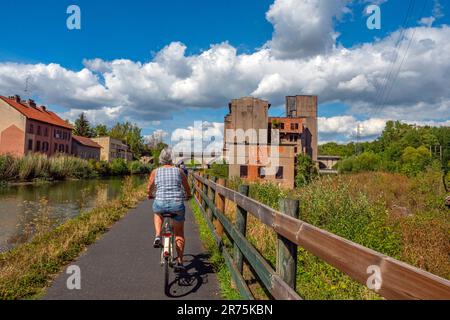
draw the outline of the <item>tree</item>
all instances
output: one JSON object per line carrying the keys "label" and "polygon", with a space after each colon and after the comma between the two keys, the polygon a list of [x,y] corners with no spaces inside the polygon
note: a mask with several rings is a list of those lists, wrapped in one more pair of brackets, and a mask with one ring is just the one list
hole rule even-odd
{"label": "tree", "polygon": [[94,138],[95,137],[101,137],[108,136],[108,129],[106,125],[100,124],[93,129]]}
{"label": "tree", "polygon": [[159,158],[161,151],[167,147],[168,147],[168,145],[162,142],[159,142],[157,145],[150,150],[151,154],[154,158],[154,162],[157,164],[159,164]]}
{"label": "tree", "polygon": [[91,126],[89,122],[84,113],[81,113],[75,122],[75,125],[73,130],[73,134],[76,135],[90,138],[93,137],[93,131]]}
{"label": "tree", "polygon": [[134,159],[138,159],[145,153],[147,149],[144,143],[144,139],[141,133],[141,129],[136,125],[134,125],[128,122],[123,123],[118,123],[110,129],[109,134],[110,137],[121,140],[127,144],[130,148],[130,150],[133,155]]}
{"label": "tree", "polygon": [[316,166],[312,160],[308,155],[305,155],[299,154],[297,158],[297,174],[295,178],[295,182],[297,187],[305,186],[306,185],[310,183],[315,178],[318,176],[318,171]]}
{"label": "tree", "polygon": [[423,171],[431,164],[433,159],[432,156],[427,148],[422,146],[418,148],[410,147],[405,148],[401,159],[402,165],[401,172],[410,176],[414,176]]}

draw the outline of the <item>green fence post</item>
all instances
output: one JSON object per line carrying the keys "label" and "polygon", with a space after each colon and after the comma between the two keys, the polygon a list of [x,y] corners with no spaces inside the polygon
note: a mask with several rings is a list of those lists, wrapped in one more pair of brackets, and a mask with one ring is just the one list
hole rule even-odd
{"label": "green fence post", "polygon": [[[238,206],[236,208],[236,226],[239,232],[246,236],[247,216],[247,211],[242,208]],[[236,243],[234,245],[234,256],[236,265],[238,269],[241,274],[243,273],[243,255]],[[247,185],[242,185],[240,186],[239,187],[239,193],[243,194],[244,196],[248,196],[249,192],[249,186]]]}
{"label": "green fence post", "polygon": [[[285,238],[278,234],[277,247],[277,252],[276,271],[285,282],[291,287],[295,290],[296,288],[297,257],[297,245]],[[285,214],[298,219],[299,217],[299,201],[290,199],[281,199],[279,202],[280,211]]]}

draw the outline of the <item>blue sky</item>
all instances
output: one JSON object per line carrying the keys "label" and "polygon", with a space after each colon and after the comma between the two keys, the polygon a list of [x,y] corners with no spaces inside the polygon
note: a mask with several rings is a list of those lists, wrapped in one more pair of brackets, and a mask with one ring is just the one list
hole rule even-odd
{"label": "blue sky", "polygon": [[[46,0],[40,1],[2,0],[3,15],[0,21],[0,34],[2,41],[0,48],[0,64],[13,62],[19,65],[58,64],[65,70],[80,72],[85,66],[84,60],[99,59],[110,62],[120,58],[143,64],[152,62],[156,55],[175,40],[185,45],[185,56],[197,57],[215,45],[226,42],[237,51],[237,56],[258,53],[267,42],[274,38],[274,22],[266,19],[266,14],[274,1],[264,0],[243,1],[239,0],[218,1],[202,0],[145,1],[139,0],[118,1],[92,0],[59,1]],[[334,32],[341,34],[334,45],[352,49],[364,43],[373,44],[399,29],[404,23],[410,1],[398,0],[382,1],[382,30],[370,30],[366,28],[366,18],[362,10],[373,1],[355,0],[345,4],[352,11],[340,17],[332,16]],[[144,134],[149,134],[155,130],[164,130],[168,132],[191,125],[194,120],[205,120],[213,122],[222,122],[226,111],[227,94],[204,101],[187,102],[182,108],[170,107],[171,119],[162,121],[160,111],[153,122],[147,112]],[[449,23],[448,2],[431,0],[416,0],[406,28],[418,27],[420,18],[435,16],[436,20],[431,28],[437,29]],[[60,97],[50,98],[47,89],[40,89],[38,83],[31,83],[32,94],[39,102],[48,104],[61,113],[80,109],[91,110],[103,108],[90,99],[91,95],[78,100],[74,97],[65,101]],[[321,99],[320,117],[354,116],[357,120],[366,120],[366,112],[357,113],[349,99],[332,96]],[[71,3],[81,7],[82,19],[82,29],[69,31],[66,27],[66,9]],[[274,103],[272,115],[282,114],[282,108],[278,106],[284,95],[302,93],[280,90]],[[12,88],[23,92],[24,82],[19,81],[14,87],[5,85],[3,90],[0,79],[1,94],[11,94]],[[421,121],[434,121],[441,117],[437,114],[421,115]],[[149,109],[153,103],[161,109],[166,105],[164,99],[153,102],[150,95]],[[331,131],[330,136],[345,138],[348,133],[335,134]],[[281,13],[275,19],[276,23],[282,24]],[[103,73],[98,83],[104,84]],[[435,13],[439,3],[442,11]],[[28,76],[34,77],[33,71],[28,71]],[[140,121],[139,116],[130,119]],[[132,100],[131,105],[139,104]],[[95,75],[100,75],[95,71],[91,72]],[[291,85],[287,89],[297,88]],[[306,22],[299,22],[302,27]],[[104,107],[111,107],[105,102]],[[86,106],[81,105],[87,101]]]}

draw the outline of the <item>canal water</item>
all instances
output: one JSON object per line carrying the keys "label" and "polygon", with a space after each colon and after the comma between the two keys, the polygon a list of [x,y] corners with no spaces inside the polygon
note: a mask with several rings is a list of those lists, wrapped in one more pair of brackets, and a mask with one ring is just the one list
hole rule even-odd
{"label": "canal water", "polygon": [[[0,252],[6,251],[21,243],[28,241],[37,230],[44,230],[41,228],[49,228],[78,215],[82,212],[89,210],[98,205],[120,197],[122,190],[123,176],[114,178],[87,180],[64,181],[46,184],[9,186],[5,188],[0,188]],[[137,185],[145,182],[147,176],[132,176],[133,184]]]}

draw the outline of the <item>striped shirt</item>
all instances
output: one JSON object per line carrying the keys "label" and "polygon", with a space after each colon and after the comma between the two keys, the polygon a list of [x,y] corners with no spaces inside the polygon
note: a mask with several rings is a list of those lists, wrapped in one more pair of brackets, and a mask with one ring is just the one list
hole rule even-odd
{"label": "striped shirt", "polygon": [[164,201],[184,201],[184,193],[182,185],[182,179],[180,169],[175,167],[163,167],[157,169],[155,178],[156,194],[155,200]]}

